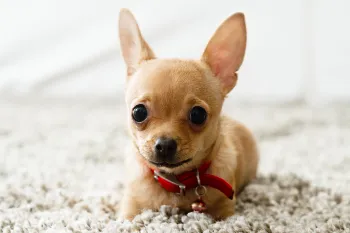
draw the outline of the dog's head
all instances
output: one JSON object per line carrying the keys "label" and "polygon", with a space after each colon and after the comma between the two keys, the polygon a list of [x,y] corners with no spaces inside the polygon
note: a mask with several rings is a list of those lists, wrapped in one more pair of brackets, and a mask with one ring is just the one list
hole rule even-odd
{"label": "dog's head", "polygon": [[246,43],[246,30],[244,16],[241,12],[231,16],[222,23],[212,37],[199,60],[161,59],[156,58],[153,52],[142,36],[137,23],[130,11],[124,9],[120,11],[119,26],[119,32],[122,54],[127,67],[127,77],[126,100],[128,112],[129,125],[134,143],[142,159],[151,167],[157,167],[167,172],[177,173],[200,164],[213,146],[218,135],[220,114],[225,96],[235,87],[237,79],[237,72],[244,58]]}

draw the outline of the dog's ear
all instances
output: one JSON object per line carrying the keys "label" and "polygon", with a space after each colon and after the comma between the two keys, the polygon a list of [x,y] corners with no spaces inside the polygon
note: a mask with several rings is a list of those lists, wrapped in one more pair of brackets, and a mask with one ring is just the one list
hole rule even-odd
{"label": "dog's ear", "polygon": [[219,79],[221,83],[223,95],[225,95],[233,89],[237,81],[237,72],[243,61],[246,48],[246,27],[244,14],[240,13],[236,13],[227,18],[218,28],[210,40],[202,56],[202,61],[208,64],[215,77]]}
{"label": "dog's ear", "polygon": [[120,9],[119,20],[119,36],[122,55],[126,64],[127,68],[127,75],[130,76],[137,70],[139,65],[144,61],[156,58],[152,50],[143,38],[136,20],[131,12],[127,9]]}

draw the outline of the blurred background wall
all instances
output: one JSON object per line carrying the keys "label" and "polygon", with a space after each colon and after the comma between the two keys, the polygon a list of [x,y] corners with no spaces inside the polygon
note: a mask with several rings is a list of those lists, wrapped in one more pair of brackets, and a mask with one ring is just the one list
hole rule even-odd
{"label": "blurred background wall", "polygon": [[109,0],[99,1],[79,0],[69,1],[35,0],[31,1],[19,0],[1,0],[0,5],[0,95],[11,95],[18,96],[33,95],[63,97],[87,96],[91,98],[105,97],[120,98],[123,91],[125,68],[120,53],[117,26],[119,9],[125,7],[131,9],[138,21],[144,36],[159,57],[174,57],[199,58],[206,44],[218,25],[231,14],[240,11],[245,12],[248,32],[248,44],[245,60],[240,72],[239,82],[229,101],[264,101],[268,102],[305,101],[309,103],[322,103],[332,101],[350,101],[350,0],[287,0],[283,1],[261,0],[242,1],[232,0],[219,1],[205,0],[146,1],[136,0]]}

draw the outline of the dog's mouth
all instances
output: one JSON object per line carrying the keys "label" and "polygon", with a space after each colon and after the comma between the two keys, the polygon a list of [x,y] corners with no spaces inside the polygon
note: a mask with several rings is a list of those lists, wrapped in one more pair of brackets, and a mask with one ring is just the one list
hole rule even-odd
{"label": "dog's mouth", "polygon": [[181,161],[182,162],[174,163],[160,162],[156,162],[148,160],[149,162],[158,167],[162,167],[173,168],[178,167],[182,165],[191,161],[193,159],[188,159]]}

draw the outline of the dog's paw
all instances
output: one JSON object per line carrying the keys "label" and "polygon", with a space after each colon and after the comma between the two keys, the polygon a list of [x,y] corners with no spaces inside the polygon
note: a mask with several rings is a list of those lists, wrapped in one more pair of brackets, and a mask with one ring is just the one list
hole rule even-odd
{"label": "dog's paw", "polygon": [[120,222],[127,221],[132,221],[134,217],[135,216],[131,214],[126,212],[119,212],[117,216],[117,221],[122,221]]}

